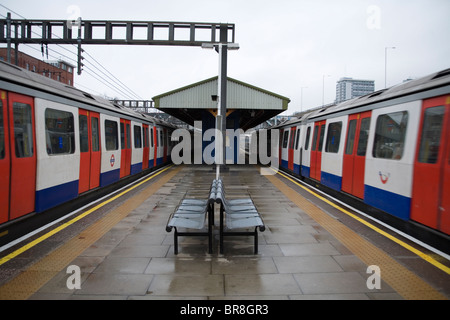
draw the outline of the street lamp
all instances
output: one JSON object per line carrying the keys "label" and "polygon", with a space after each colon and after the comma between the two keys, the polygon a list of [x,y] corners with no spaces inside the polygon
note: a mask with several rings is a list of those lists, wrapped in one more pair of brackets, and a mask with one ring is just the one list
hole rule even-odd
{"label": "street lamp", "polygon": [[396,49],[396,47],[385,47],[385,89],[387,86],[387,50],[390,49]]}

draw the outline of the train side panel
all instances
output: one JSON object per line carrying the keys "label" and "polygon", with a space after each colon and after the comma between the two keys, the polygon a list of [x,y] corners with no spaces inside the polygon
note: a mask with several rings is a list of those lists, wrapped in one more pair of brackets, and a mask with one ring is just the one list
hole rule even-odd
{"label": "train side panel", "polygon": [[132,132],[132,146],[131,169],[131,175],[136,174],[142,171],[143,165],[142,167],[143,157],[143,145],[142,124],[138,122],[133,121],[131,122]]}
{"label": "train side panel", "polygon": [[413,171],[413,166],[420,111],[422,101],[415,101],[384,108],[373,110],[370,128],[366,161],[364,201],[368,204],[407,221],[410,215]]}
{"label": "train side panel", "polygon": [[119,140],[119,136],[120,118],[104,114],[100,114],[100,121],[102,125],[103,134],[101,136],[102,141],[101,145],[102,149],[100,183],[100,187],[106,186],[119,180],[120,179],[121,157],[121,152]]}
{"label": "train side panel", "polygon": [[321,183],[338,191],[341,191],[342,181],[342,168],[344,144],[344,132],[346,132],[347,122],[348,116],[344,116],[342,117],[333,118],[327,120],[326,127],[323,151],[322,154],[321,179]]}
{"label": "train side panel", "polygon": [[301,175],[304,177],[309,178],[310,176],[310,164],[311,154],[312,134],[314,126],[314,125],[313,123],[309,123],[303,127],[305,132],[302,147],[303,147],[301,159],[302,160],[301,169]]}
{"label": "train side panel", "polygon": [[78,197],[79,168],[80,166],[78,109],[73,107],[37,98],[35,100],[36,112],[35,116],[37,125],[36,132],[37,162],[36,187],[36,212],[40,212]]}

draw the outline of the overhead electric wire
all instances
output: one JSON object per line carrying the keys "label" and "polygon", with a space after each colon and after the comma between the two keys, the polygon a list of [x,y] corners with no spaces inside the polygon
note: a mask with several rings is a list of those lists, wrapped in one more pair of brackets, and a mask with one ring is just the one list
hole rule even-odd
{"label": "overhead electric wire", "polygon": [[[131,100],[137,99],[138,100],[144,100],[115,76],[89,53],[84,49],[82,50],[91,58],[89,59],[84,58],[83,62],[83,66],[91,72],[85,72],[98,81],[113,90],[118,92],[126,97]],[[55,53],[59,54],[60,58],[63,57],[78,64],[78,62],[76,59],[72,58],[53,49],[50,49]],[[27,20],[25,17],[12,10],[4,5],[0,4],[0,6],[22,18]],[[59,44],[54,44],[61,48],[76,56],[78,54],[73,52]],[[94,68],[104,75],[104,77],[100,75],[95,71],[91,68]],[[29,45],[26,46],[32,48],[35,50],[41,52],[41,51]],[[47,56],[51,56],[52,58],[59,59],[52,55],[47,54]],[[42,46],[42,43],[36,41],[35,43]],[[60,37],[52,32],[53,36],[60,38]],[[39,36],[37,32],[33,31],[31,32]],[[97,63],[103,70],[96,66]],[[6,16],[0,14],[0,16],[6,18]],[[107,77],[111,82],[104,78]],[[91,62],[90,60],[91,59],[95,62]],[[106,73],[103,71],[104,69]],[[72,46],[76,47],[75,45]]]}

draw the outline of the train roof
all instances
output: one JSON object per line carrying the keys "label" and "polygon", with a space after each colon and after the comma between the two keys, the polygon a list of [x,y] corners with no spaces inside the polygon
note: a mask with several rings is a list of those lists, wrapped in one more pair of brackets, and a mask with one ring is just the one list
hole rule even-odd
{"label": "train roof", "polygon": [[175,126],[164,121],[119,105],[101,97],[89,93],[72,86],[67,85],[41,75],[2,61],[0,61],[0,83],[4,81],[5,82],[14,84],[43,92],[83,103],[89,105],[98,107],[116,113],[150,122],[164,126],[176,128]]}
{"label": "train roof", "polygon": [[446,88],[445,93],[446,94],[450,93],[450,68],[416,79],[412,80],[356,98],[348,100],[336,105],[330,105],[312,110],[303,114],[299,118],[274,126],[273,128],[290,126],[304,122],[310,119],[316,119],[326,115],[347,111],[355,108],[382,102],[429,90],[443,87]]}

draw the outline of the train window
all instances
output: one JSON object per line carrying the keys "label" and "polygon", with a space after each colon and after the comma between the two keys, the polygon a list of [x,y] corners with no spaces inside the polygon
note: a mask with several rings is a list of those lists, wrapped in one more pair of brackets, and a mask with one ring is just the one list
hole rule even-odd
{"label": "train window", "polygon": [[288,143],[288,138],[289,132],[287,129],[284,133],[283,140],[283,144],[282,148],[286,148]]}
{"label": "train window", "polygon": [[154,144],[153,131],[155,129],[151,128],[150,131],[150,137],[151,143],[151,147],[154,147]]}
{"label": "train window", "polygon": [[337,153],[339,149],[340,141],[342,126],[342,121],[338,122],[336,122],[328,124],[328,130],[326,144],[325,151],[328,152],[333,153]]}
{"label": "train window", "polygon": [[109,120],[105,120],[105,135],[106,149],[107,151],[116,150],[118,149],[118,133],[117,122]]}
{"label": "train window", "polygon": [[75,152],[74,125],[74,118],[72,113],[70,112],[47,108],[45,111],[45,122],[47,153],[50,155],[71,154]]}
{"label": "train window", "polygon": [[0,159],[4,159],[5,157],[5,143],[4,138],[5,140],[4,131],[4,127],[3,120],[4,122],[3,115],[3,104],[1,100],[0,101]]}
{"label": "train window", "polygon": [[136,125],[134,127],[134,142],[135,148],[142,148],[142,138],[141,127]]}
{"label": "train window", "polygon": [[126,134],[127,144],[126,148],[129,149],[131,149],[131,134],[130,129],[131,131],[131,125],[128,123],[126,123]]}
{"label": "train window", "polygon": [[163,134],[163,130],[160,130],[160,146],[163,146],[164,144]]}
{"label": "train window", "polygon": [[366,154],[367,144],[370,126],[370,117],[366,117],[361,120],[361,124],[360,128],[358,144],[357,151],[357,155],[360,156],[365,156]]}
{"label": "train window", "polygon": [[121,149],[125,149],[126,145],[125,147],[125,126],[123,122],[121,122],[120,125],[120,130],[121,134],[120,132],[121,138]]}
{"label": "train window", "polygon": [[148,148],[149,146],[148,131],[148,127],[144,127],[143,134],[143,136],[144,148]]}
{"label": "train window", "polygon": [[[318,149],[316,150],[321,151],[322,151],[323,141],[325,128],[325,124],[321,125],[319,141]],[[316,133],[315,131],[315,136],[317,136]],[[315,127],[318,128],[318,126]]]}
{"label": "train window", "polygon": [[356,129],[357,121],[358,120],[354,119],[349,122],[349,124],[348,133],[345,150],[345,154],[350,155],[353,153],[354,142],[355,138]]}
{"label": "train window", "polygon": [[295,145],[295,149],[298,150],[299,143],[300,129],[297,129],[297,133]]}
{"label": "train window", "polygon": [[442,125],[445,112],[445,106],[438,106],[436,107],[427,108],[424,113],[424,118],[423,122],[422,133],[419,150],[418,161],[422,163],[436,163],[438,159],[440,145]]}
{"label": "train window", "polygon": [[94,117],[92,117],[91,120],[91,125],[92,143],[92,151],[98,151],[100,150],[99,145],[100,147],[99,134],[99,122],[98,118]]}
{"label": "train window", "polygon": [[88,117],[85,115],[79,115],[79,121],[80,141],[80,151],[83,152],[88,152],[89,150],[88,130]]}
{"label": "train window", "polygon": [[14,128],[15,150],[16,157],[19,158],[29,157],[33,156],[33,140],[32,123],[31,106],[27,104],[14,102],[13,105],[13,116]]}
{"label": "train window", "polygon": [[313,142],[312,147],[312,151],[315,151],[316,150],[317,142],[317,138],[319,127],[317,126],[314,127]]}
{"label": "train window", "polygon": [[296,136],[296,132],[294,129],[293,133],[290,138],[289,149],[293,149],[294,145],[294,143]]}
{"label": "train window", "polygon": [[403,154],[408,118],[408,113],[404,111],[402,112],[397,112],[381,115],[378,117],[376,125],[374,145],[372,153],[375,158],[391,159],[400,160]]}
{"label": "train window", "polygon": [[309,127],[307,128],[307,132],[306,136],[304,149],[307,150],[308,150],[309,146],[310,135],[311,131],[311,127]]}

